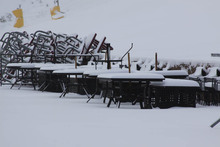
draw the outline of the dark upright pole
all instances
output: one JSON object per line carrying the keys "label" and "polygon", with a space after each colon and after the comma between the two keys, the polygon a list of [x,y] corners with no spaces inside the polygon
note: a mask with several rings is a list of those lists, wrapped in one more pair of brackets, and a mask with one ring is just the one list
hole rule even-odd
{"label": "dark upright pole", "polygon": [[111,69],[110,55],[110,43],[105,44],[107,45],[107,69]]}

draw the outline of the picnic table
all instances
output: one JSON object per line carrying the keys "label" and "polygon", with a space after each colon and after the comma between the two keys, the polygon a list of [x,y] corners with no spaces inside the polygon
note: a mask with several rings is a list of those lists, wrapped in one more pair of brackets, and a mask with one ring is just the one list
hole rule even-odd
{"label": "picnic table", "polygon": [[[89,102],[93,97],[94,99],[94,96],[101,93],[101,95],[100,97],[104,96],[103,95],[103,91],[101,91],[101,88],[99,84],[99,79],[97,77],[98,75],[108,73],[126,73],[129,71],[126,69],[121,69],[117,67],[118,68],[106,69],[92,70],[88,70],[83,73],[83,76],[85,80],[85,82],[88,88],[89,89],[88,94],[90,94],[89,99],[87,102]],[[105,104],[105,99],[103,101]]]}
{"label": "picnic table", "polygon": [[149,73],[161,74],[162,75],[166,78],[182,79],[186,79],[184,78],[188,77],[188,72],[184,70],[165,70],[161,71],[149,71]]}
{"label": "picnic table", "polygon": [[[56,77],[58,76],[51,74],[54,73],[52,72],[56,70],[71,69],[75,69],[74,65],[72,64],[50,64],[49,66],[45,65],[39,66],[40,68],[38,73],[42,75],[43,77],[44,75],[44,80],[39,87],[40,90],[45,91],[50,86],[56,86],[60,84],[60,82],[58,81],[60,78],[61,77]],[[60,89],[60,88],[56,88],[56,91],[58,90],[59,91],[58,89]],[[55,89],[51,89],[54,90],[55,90]]]}
{"label": "picnic table", "polygon": [[118,103],[118,107],[120,107],[121,102],[131,102],[134,104],[137,102],[141,103],[140,104],[140,108],[151,108],[151,101],[150,96],[149,85],[151,81],[162,81],[165,79],[163,75],[150,73],[112,73],[108,74],[102,74],[98,75],[99,82],[105,84],[106,84],[106,89],[109,94],[109,101],[107,107],[110,107],[112,101],[116,102]]}
{"label": "picnic table", "polygon": [[167,108],[175,106],[194,107],[196,106],[196,102],[197,92],[200,91],[200,87],[198,83],[198,82],[192,80],[180,79],[172,79],[166,78],[164,81],[160,82],[151,82],[150,85],[151,93],[152,97],[150,98],[155,102],[152,102],[152,105],[155,107],[163,108]]}
{"label": "picnic table", "polygon": [[7,68],[14,70],[14,72],[16,72],[15,78],[13,82],[12,83],[11,90],[19,81],[20,83],[18,90],[19,89],[20,89],[22,85],[28,84],[28,82],[32,82],[30,83],[34,88],[35,89],[36,89],[36,85],[35,85],[37,81],[37,77],[36,73],[37,69],[34,64],[30,63],[9,63],[7,66]]}
{"label": "picnic table", "polygon": [[[51,73],[54,75],[58,75],[59,77],[63,77],[63,78],[59,80],[59,81],[62,86],[63,91],[62,92],[60,96],[60,98],[65,96],[69,91],[69,88],[72,86],[82,86],[83,90],[87,93],[87,91],[84,85],[84,83],[82,77],[85,70],[86,69],[65,69],[61,70],[56,70]],[[75,81],[73,82],[71,82],[71,76],[75,76]]]}

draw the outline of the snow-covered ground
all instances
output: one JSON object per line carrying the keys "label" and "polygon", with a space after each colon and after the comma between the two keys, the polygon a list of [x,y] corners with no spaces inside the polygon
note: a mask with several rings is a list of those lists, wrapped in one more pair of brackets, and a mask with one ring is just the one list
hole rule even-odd
{"label": "snow-covered ground", "polygon": [[[219,21],[220,8],[219,10],[220,0],[91,0],[60,0],[61,11],[64,12],[64,18],[59,20],[51,20],[50,14],[50,10],[54,5],[53,0],[6,0],[1,2],[0,9],[0,16],[10,13],[21,4],[24,14],[24,27],[20,29],[13,28],[15,20],[7,23],[0,23],[0,37],[7,31],[25,31],[32,33],[40,29],[45,31],[50,30],[60,33],[69,33],[67,34],[77,33],[82,37],[94,32],[98,33],[98,38],[106,36],[108,41],[112,44],[115,49],[114,54],[121,56],[129,48],[131,43],[134,42],[134,49],[131,53],[132,56],[143,57],[153,57],[155,52],[158,52],[158,58],[175,59],[183,59],[212,60],[211,53],[220,52],[220,19]],[[214,60],[220,61],[220,59],[216,58]]]}
{"label": "snow-covered ground", "polygon": [[[68,94],[65,98],[59,99],[59,93],[54,93],[34,91],[32,88],[26,88],[22,87],[21,90],[14,89],[10,90],[8,86],[2,86],[0,89],[0,147],[110,147],[143,147],[150,146],[159,147],[163,146],[170,147],[220,147],[220,124],[212,129],[209,126],[220,117],[220,107],[197,105],[197,108],[179,108],[143,110],[139,109],[139,106],[132,106],[129,104],[122,104],[120,110],[113,105],[109,108],[98,98],[86,103],[87,97],[75,94]],[[94,32],[98,34],[98,38],[105,36],[114,48],[113,54],[120,57],[130,48],[130,44],[134,42],[134,48],[131,52],[131,56],[139,58],[138,62],[148,62],[146,59],[142,61],[140,57],[152,58],[157,51],[159,59],[169,60],[173,63],[179,63],[177,59],[188,63],[195,60],[192,65],[212,60],[219,65],[220,58],[211,58],[210,53],[220,52],[220,37],[219,0],[60,0],[61,11],[64,12],[64,18],[59,20],[51,20],[50,10],[54,5],[53,0],[3,0],[0,5],[0,16],[6,16],[21,5],[24,15],[24,27],[20,29],[14,28],[15,18],[7,18],[7,22],[0,24],[0,38],[5,32],[16,31],[26,31],[29,33],[33,33],[38,30],[50,30],[56,33],[65,33],[69,34],[78,33],[81,38]]]}
{"label": "snow-covered ground", "polygon": [[134,147],[143,147],[150,146],[159,147],[163,146],[170,147],[220,147],[220,142],[219,138],[220,134],[220,124],[213,128],[208,127],[219,118],[220,107],[210,106],[205,106],[197,105],[197,108],[182,108],[178,107],[167,109],[140,110],[138,106],[133,106],[129,104],[122,104],[120,110],[113,105],[108,109],[99,97],[89,102],[91,103],[86,103],[87,97],[70,93],[63,99],[58,98],[59,93],[54,93],[35,91],[31,88],[22,87],[20,91],[16,87],[11,90],[8,86],[2,86],[0,89],[0,147],[77,147]]}

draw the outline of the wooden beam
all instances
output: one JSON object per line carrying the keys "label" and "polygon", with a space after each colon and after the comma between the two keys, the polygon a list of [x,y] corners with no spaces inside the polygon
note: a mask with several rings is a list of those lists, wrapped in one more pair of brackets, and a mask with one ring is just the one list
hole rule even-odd
{"label": "wooden beam", "polygon": [[130,58],[130,53],[128,53],[128,63],[129,73],[131,73],[131,69]]}

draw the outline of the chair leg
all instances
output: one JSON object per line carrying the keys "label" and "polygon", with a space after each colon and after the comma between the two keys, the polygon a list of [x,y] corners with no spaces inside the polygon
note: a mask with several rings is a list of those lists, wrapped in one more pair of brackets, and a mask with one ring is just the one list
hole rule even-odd
{"label": "chair leg", "polygon": [[108,107],[110,107],[112,100],[112,98],[110,98],[108,103],[107,106]]}
{"label": "chair leg", "polygon": [[118,108],[120,108],[121,101],[119,99],[118,104]]}
{"label": "chair leg", "polygon": [[143,106],[143,102],[140,101],[140,108],[143,109],[144,107]]}

